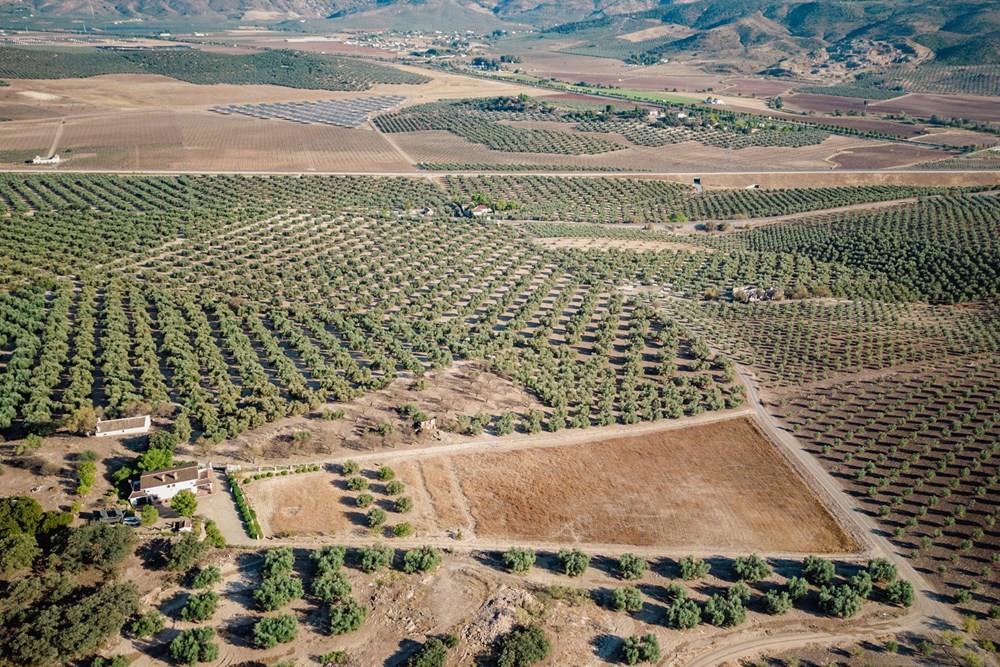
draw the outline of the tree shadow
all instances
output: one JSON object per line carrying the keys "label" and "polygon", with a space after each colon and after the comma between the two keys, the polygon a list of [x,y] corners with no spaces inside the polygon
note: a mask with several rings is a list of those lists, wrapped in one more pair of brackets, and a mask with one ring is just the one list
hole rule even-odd
{"label": "tree shadow", "polygon": [[594,637],[591,641],[591,645],[594,655],[598,658],[606,662],[617,662],[617,656],[620,655],[623,642],[622,638],[607,633],[603,633]]}
{"label": "tree shadow", "polygon": [[383,662],[383,667],[396,667],[406,664],[410,657],[416,653],[421,648],[423,644],[411,639],[402,639],[399,643],[396,651]]}

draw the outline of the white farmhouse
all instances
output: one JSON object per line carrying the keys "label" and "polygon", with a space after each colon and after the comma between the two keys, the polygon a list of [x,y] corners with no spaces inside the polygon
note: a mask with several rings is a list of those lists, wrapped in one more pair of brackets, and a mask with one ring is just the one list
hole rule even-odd
{"label": "white farmhouse", "polygon": [[140,476],[139,480],[133,482],[133,490],[129,497],[129,501],[134,507],[145,503],[166,502],[183,490],[188,490],[198,495],[204,495],[213,493],[212,475],[210,467],[192,464],[160,471],[146,473]]}

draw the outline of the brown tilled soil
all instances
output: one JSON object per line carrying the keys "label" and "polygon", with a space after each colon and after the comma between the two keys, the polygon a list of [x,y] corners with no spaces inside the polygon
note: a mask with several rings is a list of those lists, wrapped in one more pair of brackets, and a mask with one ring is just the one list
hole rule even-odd
{"label": "brown tilled soil", "polygon": [[994,121],[1000,120],[1000,97],[956,96],[921,94],[908,94],[901,97],[872,104],[870,108],[885,113],[897,113],[904,112],[914,116],[928,117],[934,114],[949,118],[963,118],[975,120]]}
{"label": "brown tilled soil", "polygon": [[947,157],[948,153],[916,146],[894,143],[880,146],[856,148],[847,150],[833,156],[829,159],[843,169],[876,169],[908,166],[922,162]]}

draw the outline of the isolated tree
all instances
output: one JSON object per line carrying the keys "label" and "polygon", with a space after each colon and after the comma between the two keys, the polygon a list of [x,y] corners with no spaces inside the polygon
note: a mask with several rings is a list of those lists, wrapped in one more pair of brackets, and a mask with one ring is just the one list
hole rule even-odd
{"label": "isolated tree", "polygon": [[394,550],[386,545],[372,545],[361,549],[360,554],[360,566],[362,570],[367,573],[371,573],[375,571],[389,566],[392,562]]}
{"label": "isolated tree", "polygon": [[802,573],[806,580],[815,585],[820,586],[826,585],[833,581],[836,575],[834,564],[830,561],[819,557],[810,555],[806,557],[803,561]]}
{"label": "isolated tree", "polygon": [[912,585],[907,581],[900,579],[894,579],[886,588],[886,598],[890,603],[905,607],[909,607],[913,604],[914,596],[914,590]]}
{"label": "isolated tree", "polygon": [[337,635],[346,634],[354,631],[361,627],[367,615],[367,609],[351,597],[339,602],[332,604],[330,608],[330,634]]}
{"label": "isolated tree", "polygon": [[139,513],[140,515],[140,520],[142,525],[147,527],[155,524],[159,517],[159,513],[155,505],[149,503],[144,505],[143,505]]}
{"label": "isolated tree", "polygon": [[861,596],[848,584],[837,586],[824,586],[819,590],[818,604],[821,611],[830,615],[842,618],[849,618],[860,612],[863,602]]}
{"label": "isolated tree", "polygon": [[612,593],[611,602],[613,608],[617,611],[625,611],[629,613],[635,613],[641,610],[643,606],[642,596],[638,589],[629,587],[631,588],[616,588]]}
{"label": "isolated tree", "polygon": [[169,644],[169,653],[171,660],[178,664],[194,665],[199,662],[207,662],[215,660],[218,656],[218,645],[214,642],[215,632],[212,628],[197,628],[181,631]]}
{"label": "isolated tree", "polygon": [[191,596],[181,611],[181,618],[186,621],[197,622],[208,620],[214,613],[217,607],[219,598],[218,594],[213,591],[206,591]]}
{"label": "isolated tree", "polygon": [[441,552],[433,547],[425,546],[410,550],[404,553],[403,558],[403,571],[409,574],[420,572],[426,572],[437,567],[441,563],[442,557]]}
{"label": "isolated tree", "polygon": [[197,499],[194,493],[186,489],[177,493],[171,500],[170,506],[175,511],[182,516],[188,517],[192,517],[197,510]]}
{"label": "isolated tree", "polygon": [[272,611],[280,608],[295,599],[302,598],[304,591],[300,580],[287,574],[279,574],[264,579],[260,585],[253,591],[253,596],[260,608],[266,611]]}
{"label": "isolated tree", "polygon": [[618,564],[618,568],[621,578],[628,580],[633,580],[641,578],[645,573],[647,569],[647,562],[642,558],[630,553],[626,553],[621,556]]}
{"label": "isolated tree", "polygon": [[709,564],[702,559],[691,556],[687,556],[680,559],[678,563],[680,577],[685,580],[693,580],[702,578],[708,575],[711,569]]}
{"label": "isolated tree", "polygon": [[651,633],[641,636],[631,636],[625,639],[622,646],[622,658],[625,663],[629,665],[634,665],[645,662],[654,663],[659,661],[661,656],[661,650],[656,636]]}
{"label": "isolated tree", "polygon": [[894,581],[897,576],[897,571],[896,566],[886,559],[874,559],[869,561],[866,568],[871,577],[873,582],[878,583],[888,583]]}
{"label": "isolated tree", "polygon": [[336,600],[343,600],[349,597],[351,593],[351,586],[344,573],[338,570],[322,571],[313,577],[311,584],[311,594],[323,601],[328,602]]}
{"label": "isolated tree", "polygon": [[137,638],[142,639],[156,635],[166,627],[166,619],[158,611],[152,610],[142,614],[134,619],[128,626],[129,634]]}
{"label": "isolated tree", "polygon": [[284,614],[279,616],[262,618],[253,627],[253,641],[258,648],[267,649],[274,647],[278,644],[291,642],[296,638],[298,630],[298,622],[292,614]]}
{"label": "isolated tree", "polygon": [[530,570],[536,560],[536,554],[532,549],[512,548],[503,554],[503,561],[508,570],[515,573],[524,573]]}
{"label": "isolated tree", "polygon": [[215,566],[211,566],[199,569],[191,579],[193,588],[203,589],[210,588],[221,581],[221,572],[219,568]]}
{"label": "isolated tree", "polygon": [[551,644],[544,632],[539,626],[533,624],[526,626],[518,626],[501,638],[498,667],[528,667],[546,659],[551,652]]}
{"label": "isolated tree", "polygon": [[572,550],[562,550],[557,554],[565,574],[572,577],[581,576],[590,564],[590,557],[586,554],[578,549]]}
{"label": "isolated tree", "polygon": [[673,600],[666,608],[665,620],[666,626],[677,629],[691,629],[698,626],[702,618],[702,612],[701,608],[696,601],[683,597]]}
{"label": "isolated tree", "polygon": [[753,554],[745,557],[737,557],[733,563],[733,570],[739,580],[752,583],[765,578],[771,573],[771,569],[765,560],[756,554]]}
{"label": "isolated tree", "polygon": [[789,593],[785,591],[771,590],[764,594],[764,605],[767,613],[774,615],[784,614],[790,610],[792,606],[792,601]]}
{"label": "isolated tree", "polygon": [[791,577],[787,583],[787,589],[790,598],[793,602],[804,598],[808,593],[808,584],[804,578],[800,577]]}

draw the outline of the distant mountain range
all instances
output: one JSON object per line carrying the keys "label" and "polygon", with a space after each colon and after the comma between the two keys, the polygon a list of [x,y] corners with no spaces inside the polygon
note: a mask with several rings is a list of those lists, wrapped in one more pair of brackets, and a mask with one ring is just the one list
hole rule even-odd
{"label": "distant mountain range", "polygon": [[910,39],[934,51],[939,61],[961,64],[1000,64],[1000,0],[0,0],[0,8],[31,11],[40,16],[80,17],[110,19],[238,19],[258,21],[329,19],[353,27],[455,30],[476,29],[481,31],[527,26],[551,30],[554,34],[614,37],[633,29],[661,24],[678,28],[636,43],[637,49],[661,53],[696,50],[725,52],[754,49],[789,55],[852,39]]}

